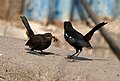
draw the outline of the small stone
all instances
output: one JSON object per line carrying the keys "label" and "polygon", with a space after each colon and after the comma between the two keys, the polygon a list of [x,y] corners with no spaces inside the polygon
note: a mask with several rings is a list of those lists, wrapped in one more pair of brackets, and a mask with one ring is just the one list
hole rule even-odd
{"label": "small stone", "polygon": [[120,75],[118,74],[117,74],[118,78]]}

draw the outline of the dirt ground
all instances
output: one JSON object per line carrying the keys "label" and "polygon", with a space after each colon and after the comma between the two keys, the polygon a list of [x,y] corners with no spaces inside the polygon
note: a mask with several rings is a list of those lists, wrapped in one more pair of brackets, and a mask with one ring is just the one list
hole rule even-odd
{"label": "dirt ground", "polygon": [[97,56],[82,53],[77,59],[76,61],[72,62],[72,59],[66,59],[67,55],[69,55],[73,53],[75,51],[71,51],[67,49],[58,48],[53,46],[51,46],[46,50],[44,51],[49,52],[51,52],[51,54],[41,55],[37,52],[30,52],[30,51],[27,46],[26,48],[24,45],[25,41],[23,40],[12,38],[4,37],[0,37],[0,77],[0,81],[119,81],[120,79],[120,62],[118,61],[108,59],[104,58],[96,57]]}
{"label": "dirt ground", "polygon": [[[60,48],[67,49],[74,51],[75,51],[73,47],[72,47],[64,40],[63,33],[64,32],[63,29],[63,23],[56,22],[56,25],[52,25],[50,24],[47,26],[42,24],[38,22],[32,21],[30,21],[31,28],[32,28],[35,33],[41,33],[41,34],[46,32],[50,32],[57,37],[60,41],[59,45],[58,43],[53,43],[52,46],[55,46]],[[111,59],[117,60],[116,57],[109,47],[109,46],[105,40],[104,39],[99,32],[96,32],[92,38],[91,41],[90,41],[94,49],[90,50],[85,48],[83,49],[82,53],[86,54],[95,55],[97,56],[106,58]],[[13,19],[13,20],[9,22],[1,20],[0,21],[0,26],[1,30],[0,31],[0,35],[10,37],[22,39],[26,40],[28,39],[25,32],[26,32],[26,30],[23,25],[20,19],[16,18],[18,19]],[[120,19],[118,19],[113,21],[105,20],[105,19],[102,21],[106,21],[109,23],[103,27],[107,30],[105,31],[108,32],[113,38],[119,46],[120,40],[119,41],[120,37],[120,32],[119,25]],[[73,22],[73,25],[75,29],[76,29],[84,35],[91,29],[89,26],[87,26],[85,22],[79,21],[77,22]],[[94,28],[94,24],[92,24],[93,26]]]}
{"label": "dirt ground", "polygon": [[[90,42],[94,48],[94,49],[90,50],[85,48],[84,49],[75,62],[70,62],[73,60],[71,59],[66,59],[67,55],[69,55],[73,54],[75,50],[67,43],[66,42],[63,37],[63,24],[57,24],[57,26],[51,24],[47,26],[43,25],[38,22],[30,21],[30,24],[35,33],[41,33],[50,32],[54,35],[61,41],[58,45],[58,43],[52,43],[52,45],[46,50],[44,51],[49,52],[51,52],[51,54],[45,55],[41,55],[37,52],[30,52],[28,48],[24,45],[27,39],[28,39],[25,33],[26,31],[21,21],[20,20],[16,20],[9,22],[1,20],[0,21],[0,49],[0,81],[120,81],[120,63],[114,55],[109,47],[109,46],[99,32],[96,32]],[[120,20],[119,19],[114,21],[110,21],[105,27],[107,32],[111,35],[119,46],[120,40],[119,41],[120,36],[119,24]],[[78,23],[73,23],[74,27],[84,35],[88,32],[91,28],[87,26],[84,22],[76,22]]]}

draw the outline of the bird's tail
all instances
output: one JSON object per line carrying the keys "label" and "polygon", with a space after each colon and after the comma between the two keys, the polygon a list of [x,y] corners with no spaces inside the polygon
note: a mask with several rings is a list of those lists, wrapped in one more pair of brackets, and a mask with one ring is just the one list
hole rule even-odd
{"label": "bird's tail", "polygon": [[24,16],[20,16],[21,19],[23,23],[27,30],[27,33],[26,33],[29,38],[33,36],[34,34],[34,33],[31,28],[26,17]]}
{"label": "bird's tail", "polygon": [[96,31],[100,28],[106,24],[107,24],[107,22],[104,22],[100,23],[97,25],[90,31],[84,36],[84,39],[87,41],[89,41],[94,33]]}

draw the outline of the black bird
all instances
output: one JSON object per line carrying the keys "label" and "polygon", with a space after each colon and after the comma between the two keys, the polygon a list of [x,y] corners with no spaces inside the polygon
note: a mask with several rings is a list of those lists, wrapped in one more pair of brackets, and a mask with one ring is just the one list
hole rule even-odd
{"label": "black bird", "polygon": [[52,40],[53,37],[54,40],[55,41],[60,41],[54,36],[51,35],[53,34],[49,33],[41,34],[37,34],[35,35],[30,26],[28,22],[26,17],[24,16],[20,16],[21,19],[27,30],[27,33],[26,33],[29,38],[29,39],[25,45],[29,46],[31,49],[31,51],[38,50],[39,50],[43,53],[45,53],[41,50],[44,50],[48,48],[51,44]]}
{"label": "black bird", "polygon": [[106,24],[108,23],[106,22],[99,23],[98,25],[97,25],[90,31],[84,36],[80,33],[74,29],[70,21],[65,21],[64,24],[64,37],[67,42],[76,49],[76,51],[73,55],[66,57],[70,59],[71,58],[76,55],[76,57],[79,55],[82,50],[83,47],[86,47],[92,49],[93,48],[89,42],[89,41],[93,35],[96,30],[97,30]]}

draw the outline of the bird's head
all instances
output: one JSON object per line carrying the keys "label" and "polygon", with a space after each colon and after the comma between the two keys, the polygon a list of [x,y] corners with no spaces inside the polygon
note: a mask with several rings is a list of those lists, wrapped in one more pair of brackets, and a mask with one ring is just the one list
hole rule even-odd
{"label": "bird's head", "polygon": [[73,29],[72,25],[70,21],[65,21],[64,24],[64,28],[65,32],[66,30],[70,30]]}
{"label": "bird's head", "polygon": [[53,37],[54,40],[52,41],[56,42],[60,42],[58,38],[57,40],[57,37],[54,36],[50,33],[46,33],[44,34],[45,38],[46,38],[50,40],[52,40]]}
{"label": "bird's head", "polygon": [[45,38],[46,38],[51,40],[52,38],[52,34],[50,33],[46,33],[44,34]]}

